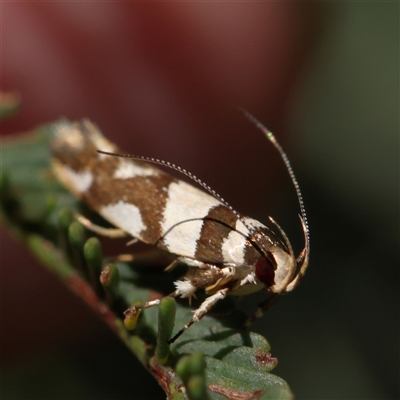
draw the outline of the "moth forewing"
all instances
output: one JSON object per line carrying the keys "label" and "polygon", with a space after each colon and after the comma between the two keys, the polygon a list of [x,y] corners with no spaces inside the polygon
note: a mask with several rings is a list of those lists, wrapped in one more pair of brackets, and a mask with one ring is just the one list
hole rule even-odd
{"label": "moth forewing", "polygon": [[[240,214],[207,185],[186,170],[164,161],[145,157],[120,154],[117,146],[105,139],[96,126],[87,120],[75,123],[63,122],[58,125],[51,146],[54,173],[69,190],[116,227],[109,235],[105,228],[97,227],[84,217],[78,218],[85,226],[98,233],[113,237],[131,236],[135,239],[172,253],[177,257],[174,263],[183,262],[189,267],[186,275],[175,282],[175,291],[169,296],[193,299],[197,290],[204,289],[208,296],[194,312],[192,319],[170,340],[173,341],[195,322],[201,319],[216,303],[230,294],[243,295],[265,290],[275,294],[281,294],[293,289],[304,274],[308,265],[309,249],[308,228],[300,191],[287,157],[272,134],[250,115],[245,114],[260,128],[279,151],[286,165],[295,187],[299,200],[303,227],[306,244],[297,262],[286,234],[271,217],[272,229],[255,220]],[[203,187],[204,191],[172,176],[153,165],[158,164],[177,170],[190,178]],[[139,310],[158,304],[160,301],[152,301],[128,308],[124,315],[137,315]],[[276,300],[262,304],[250,320],[260,316]]]}

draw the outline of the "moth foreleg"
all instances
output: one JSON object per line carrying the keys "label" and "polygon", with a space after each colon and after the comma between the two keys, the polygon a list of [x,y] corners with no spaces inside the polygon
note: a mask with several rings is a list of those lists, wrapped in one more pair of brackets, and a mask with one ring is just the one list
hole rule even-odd
{"label": "moth foreleg", "polygon": [[245,326],[248,327],[255,319],[260,318],[264,315],[266,311],[276,303],[280,296],[279,294],[275,293],[266,299],[264,302],[260,303],[256,310],[245,322]]}
{"label": "moth foreleg", "polygon": [[[121,229],[117,228],[105,228],[95,224],[81,214],[77,212],[74,212],[74,215],[77,220],[84,226],[89,230],[102,236],[108,237],[111,238],[122,238],[128,236],[127,232]],[[128,243],[131,244],[132,241]]]}
{"label": "moth foreleg", "polygon": [[184,326],[177,334],[168,341],[169,344],[173,343],[177,338],[181,336],[183,332],[187,329],[194,323],[202,319],[211,309],[217,302],[225,298],[229,292],[229,288],[225,288],[220,290],[214,294],[206,298],[199,307],[199,308],[194,311],[194,314],[190,321],[186,324]]}

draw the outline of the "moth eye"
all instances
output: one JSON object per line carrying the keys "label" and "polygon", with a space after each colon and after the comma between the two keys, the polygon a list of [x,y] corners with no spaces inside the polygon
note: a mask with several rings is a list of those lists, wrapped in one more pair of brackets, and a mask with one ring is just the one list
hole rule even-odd
{"label": "moth eye", "polygon": [[267,259],[263,257],[262,257],[257,260],[257,261],[255,265],[255,273],[258,279],[262,282],[268,286],[272,286],[274,283],[274,267],[272,263]]}

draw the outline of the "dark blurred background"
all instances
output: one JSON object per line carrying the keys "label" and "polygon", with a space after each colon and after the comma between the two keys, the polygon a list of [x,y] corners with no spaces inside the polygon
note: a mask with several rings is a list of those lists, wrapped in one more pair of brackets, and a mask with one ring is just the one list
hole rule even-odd
{"label": "dark blurred background", "polygon": [[[274,372],[286,380],[298,399],[399,399],[399,4],[386,2],[310,3],[129,3],[121,2],[15,3],[2,3],[2,90],[19,91],[24,103],[19,115],[1,125],[2,135],[14,134],[63,117],[74,119],[88,117],[97,123],[105,134],[128,152],[162,158],[188,169],[213,187],[238,210],[264,222],[271,214],[284,228],[299,251],[302,241],[296,198],[289,177],[274,149],[236,109],[243,106],[273,130],[289,155],[304,193],[311,229],[311,267],[299,288],[284,298],[251,328],[267,336],[280,363]],[[91,399],[166,398],[155,382],[99,319],[29,255],[22,247],[2,232],[1,241],[1,399]],[[240,303],[247,309],[262,299],[257,295]]]}

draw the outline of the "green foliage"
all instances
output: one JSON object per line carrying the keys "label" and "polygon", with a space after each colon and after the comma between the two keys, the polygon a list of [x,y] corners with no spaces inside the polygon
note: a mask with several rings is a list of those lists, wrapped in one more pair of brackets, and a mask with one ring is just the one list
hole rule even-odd
{"label": "green foliage", "polygon": [[156,349],[155,354],[158,360],[161,365],[165,365],[167,363],[170,351],[168,341],[172,336],[175,321],[176,311],[176,302],[174,298],[168,297],[164,297],[161,301],[159,305],[158,314],[158,326],[157,345]]}
{"label": "green foliage", "polygon": [[[142,260],[134,263],[118,262],[111,263],[103,258],[100,241],[94,238],[85,239],[89,234],[73,217],[73,211],[90,212],[58,183],[52,174],[49,149],[53,124],[39,128],[24,136],[14,138],[3,145],[3,170],[0,179],[1,208],[2,218],[7,228],[53,273],[57,274],[73,291],[90,305],[104,320],[156,379],[171,399],[223,399],[227,398],[250,399],[292,399],[292,393],[284,380],[270,373],[278,361],[269,354],[270,346],[264,337],[242,329],[246,316],[236,310],[233,301],[228,299],[217,305],[212,312],[185,332],[175,343],[168,345],[166,340],[190,320],[192,314],[187,302],[164,298],[159,306],[144,310],[136,321],[123,321],[123,311],[134,303],[147,301],[172,291],[173,274],[165,273],[152,262]],[[125,325],[134,329],[129,331]]]}

